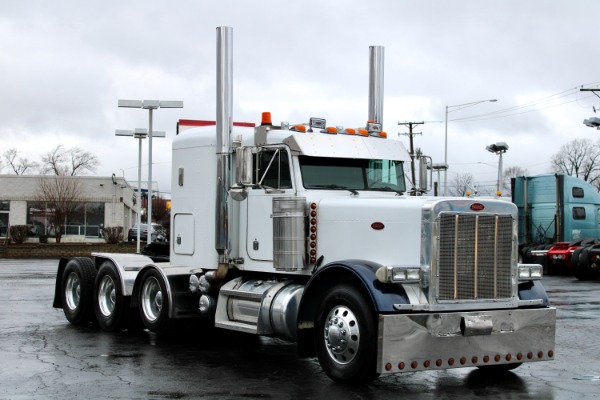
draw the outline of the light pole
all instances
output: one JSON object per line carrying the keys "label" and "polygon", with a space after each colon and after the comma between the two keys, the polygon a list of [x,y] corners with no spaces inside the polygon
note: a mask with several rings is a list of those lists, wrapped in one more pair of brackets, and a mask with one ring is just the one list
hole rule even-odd
{"label": "light pole", "polygon": [[[137,253],[140,253],[141,223],[141,171],[142,149],[142,139],[146,138],[148,133],[147,129],[141,128],[136,128],[135,131],[127,130],[116,130],[115,135],[118,136],[132,136],[136,139],[139,139],[138,164],[138,180],[136,194],[136,211],[137,241]],[[155,135],[159,132],[154,132]]]}
{"label": "light pole", "polygon": [[[463,104],[446,106],[445,111],[445,144],[444,163],[447,167],[448,163],[447,157],[448,139],[448,113],[453,111],[457,111],[461,109],[476,105],[481,103],[490,102],[496,102],[498,99],[489,99],[485,100],[482,100]],[[447,194],[447,168],[444,172],[444,196],[448,195]]]}
{"label": "light pole", "polygon": [[437,180],[434,192],[434,196],[438,196],[438,192],[440,180],[440,170],[446,171],[448,167],[447,164],[443,163],[435,163],[432,165],[432,169],[437,171]]}
{"label": "light pole", "polygon": [[504,142],[497,142],[497,143],[486,146],[486,149],[490,152],[499,155],[498,171],[497,188],[496,194],[499,196],[501,195],[500,186],[502,179],[502,155],[508,150],[509,146]]}
{"label": "light pole", "polygon": [[[152,233],[152,140],[154,133],[152,129],[153,119],[153,110],[160,108],[183,108],[183,101],[170,101],[148,100],[118,100],[118,107],[135,108],[140,108],[149,110],[149,127],[148,131],[149,147],[148,176],[148,211],[147,220],[148,234],[147,241],[151,243]],[[155,137],[165,137],[163,136],[157,136]]]}

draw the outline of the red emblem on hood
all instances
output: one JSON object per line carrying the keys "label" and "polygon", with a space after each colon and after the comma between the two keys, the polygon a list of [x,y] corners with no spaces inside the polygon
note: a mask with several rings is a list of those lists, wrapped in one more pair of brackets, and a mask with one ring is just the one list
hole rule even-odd
{"label": "red emblem on hood", "polygon": [[485,207],[483,204],[479,203],[473,203],[472,205],[471,203],[470,209],[473,211],[483,211]]}

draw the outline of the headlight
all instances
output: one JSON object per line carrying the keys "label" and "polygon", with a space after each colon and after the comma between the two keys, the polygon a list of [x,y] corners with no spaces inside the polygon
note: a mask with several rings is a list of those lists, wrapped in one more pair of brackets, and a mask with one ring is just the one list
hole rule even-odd
{"label": "headlight", "polygon": [[538,264],[518,264],[519,274],[519,281],[537,280],[541,279],[543,274],[543,267]]}
{"label": "headlight", "polygon": [[408,266],[383,266],[376,271],[376,276],[379,281],[385,283],[419,283],[421,279],[420,267]]}

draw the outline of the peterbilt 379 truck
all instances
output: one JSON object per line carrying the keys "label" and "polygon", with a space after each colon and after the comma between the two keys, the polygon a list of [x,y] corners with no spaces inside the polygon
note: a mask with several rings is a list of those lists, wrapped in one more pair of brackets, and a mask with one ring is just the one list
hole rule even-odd
{"label": "peterbilt 379 truck", "polygon": [[259,126],[232,123],[232,29],[220,26],[217,30],[217,111],[216,122],[181,123],[173,145],[170,261],[162,263],[147,255],[94,253],[92,258],[63,258],[59,262],[54,307],[62,308],[69,322],[82,326],[95,320],[101,328],[110,332],[133,327],[140,319],[146,329],[156,332],[186,328],[179,321],[198,320],[198,340],[202,340],[202,329],[225,329],[295,341],[300,357],[317,357],[326,374],[335,381],[366,382],[382,374],[465,367],[511,370],[523,363],[554,359],[555,313],[541,283],[541,266],[517,264],[517,207],[501,200],[407,196],[403,166],[410,158],[402,143],[382,133],[383,47],[371,46],[369,116],[366,126],[347,128],[316,118],[301,124],[273,124],[265,113]]}

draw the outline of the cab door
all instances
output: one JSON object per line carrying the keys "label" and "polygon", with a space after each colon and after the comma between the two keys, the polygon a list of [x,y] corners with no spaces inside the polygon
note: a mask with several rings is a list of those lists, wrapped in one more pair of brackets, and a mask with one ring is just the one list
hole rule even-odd
{"label": "cab door", "polygon": [[270,147],[261,149],[256,155],[255,184],[248,192],[247,202],[247,221],[246,250],[250,258],[257,261],[273,261],[273,234],[272,203],[274,197],[291,196],[295,193],[293,186],[291,170],[291,159],[286,147]]}

